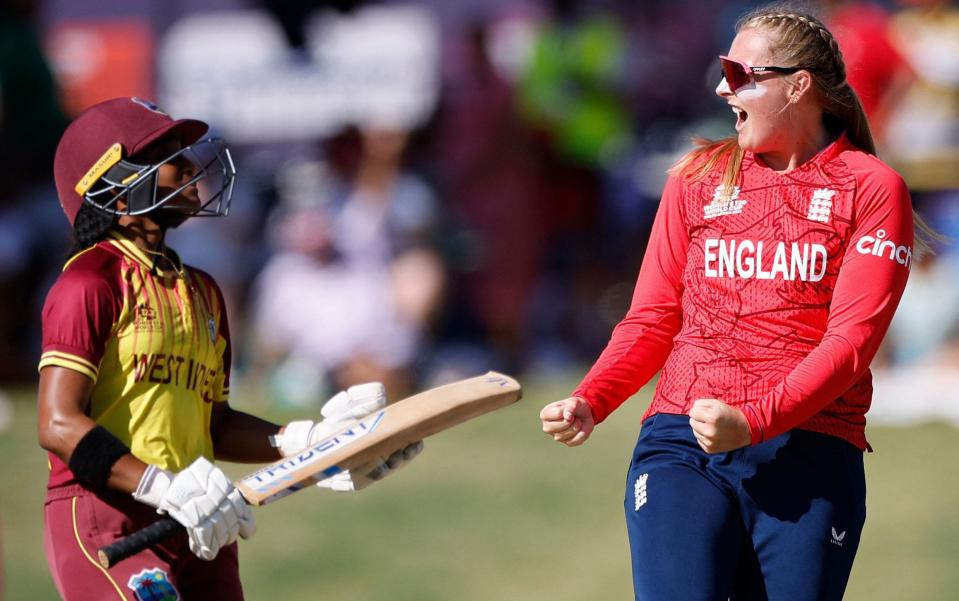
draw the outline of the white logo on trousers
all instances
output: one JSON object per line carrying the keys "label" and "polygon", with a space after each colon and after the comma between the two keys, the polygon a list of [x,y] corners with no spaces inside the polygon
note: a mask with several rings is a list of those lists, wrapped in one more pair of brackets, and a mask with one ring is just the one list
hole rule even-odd
{"label": "white logo on trousers", "polygon": [[641,474],[636,480],[634,486],[635,508],[637,512],[647,501],[647,487],[648,473]]}
{"label": "white logo on trousers", "polygon": [[842,542],[846,535],[846,531],[838,532],[835,527],[831,527],[831,533],[832,537],[830,542],[836,545],[841,547],[843,543]]}

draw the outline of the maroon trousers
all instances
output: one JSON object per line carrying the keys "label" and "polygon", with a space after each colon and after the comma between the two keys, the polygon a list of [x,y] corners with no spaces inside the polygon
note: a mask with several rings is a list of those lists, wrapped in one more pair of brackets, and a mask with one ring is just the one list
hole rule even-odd
{"label": "maroon trousers", "polygon": [[163,543],[122,561],[108,570],[102,568],[97,561],[97,550],[157,520],[158,516],[154,509],[133,500],[132,496],[109,492],[97,495],[79,486],[73,485],[48,490],[44,508],[45,526],[45,550],[49,567],[57,590],[65,601],[177,601],[210,600],[243,601],[243,594],[239,576],[237,547],[235,543],[222,549],[213,561],[200,560],[190,551],[186,532],[181,532]]}

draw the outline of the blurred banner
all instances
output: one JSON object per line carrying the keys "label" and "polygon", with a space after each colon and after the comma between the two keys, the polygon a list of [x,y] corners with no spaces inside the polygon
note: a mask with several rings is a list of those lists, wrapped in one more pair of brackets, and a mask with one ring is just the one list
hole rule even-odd
{"label": "blurred banner", "polygon": [[345,15],[329,12],[318,13],[305,27],[306,43],[303,50],[291,49],[278,22],[268,13],[253,10],[188,14],[171,27],[161,42],[158,64],[161,105],[174,114],[190,114],[217,124],[233,143],[311,140],[350,124],[372,127],[407,129],[421,125],[432,112],[439,93],[439,32],[431,12],[415,6],[376,6]]}
{"label": "blurred banner", "polygon": [[119,96],[137,96],[154,99],[154,40],[152,30],[148,22],[136,19],[119,20],[73,21],[58,24],[48,32],[45,43],[50,61],[61,90],[61,103],[67,114],[74,115],[100,101]]}

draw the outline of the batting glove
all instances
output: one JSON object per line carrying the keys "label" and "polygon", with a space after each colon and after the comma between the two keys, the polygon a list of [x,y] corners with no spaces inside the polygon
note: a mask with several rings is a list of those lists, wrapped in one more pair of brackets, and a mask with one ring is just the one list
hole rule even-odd
{"label": "batting glove", "polygon": [[[286,426],[282,434],[276,436],[276,443],[284,457],[293,455],[345,429],[349,424],[362,419],[386,406],[387,402],[384,386],[377,381],[353,386],[338,393],[325,403],[321,411],[324,420],[318,423],[309,420],[295,421]],[[348,470],[317,482],[317,486],[339,492],[350,492],[362,489],[383,478],[414,458],[424,448],[421,440],[393,453],[389,457],[377,459],[352,470]]]}
{"label": "batting glove", "polygon": [[225,473],[202,456],[185,469],[175,475],[154,465],[148,467],[133,495],[135,499],[156,508],[159,514],[168,514],[187,529],[191,551],[205,561],[214,559],[221,548],[234,542],[238,536],[248,540],[255,534],[256,528],[250,508]]}
{"label": "batting glove", "polygon": [[400,450],[396,451],[384,459],[377,459],[354,469],[342,472],[318,482],[317,487],[327,488],[336,492],[350,492],[364,489],[373,483],[384,478],[406,464],[418,455],[423,450],[423,441],[417,441]]}

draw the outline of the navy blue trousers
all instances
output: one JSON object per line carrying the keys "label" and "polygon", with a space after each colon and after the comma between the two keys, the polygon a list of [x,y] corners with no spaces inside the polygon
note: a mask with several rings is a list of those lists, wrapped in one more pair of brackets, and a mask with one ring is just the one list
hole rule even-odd
{"label": "navy blue trousers", "polygon": [[842,599],[857,549],[865,517],[865,482],[862,451],[840,438],[796,429],[761,444],[711,456],[698,446],[685,415],[658,414],[644,421],[628,472],[625,509],[631,555],[635,596],[638,601],[821,601]]}

